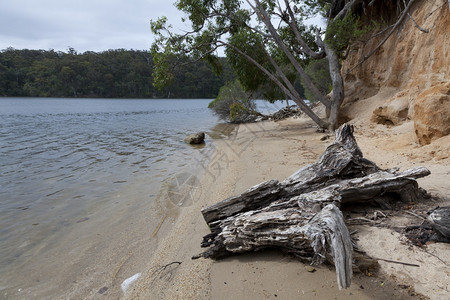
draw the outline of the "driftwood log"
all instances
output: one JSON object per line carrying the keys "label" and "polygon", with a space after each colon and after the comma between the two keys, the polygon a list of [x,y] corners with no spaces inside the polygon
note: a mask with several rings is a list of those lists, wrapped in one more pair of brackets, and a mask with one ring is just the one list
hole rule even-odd
{"label": "driftwood log", "polygon": [[295,106],[286,106],[288,107],[284,107],[278,111],[269,116],[272,120],[277,121],[285,119],[291,117],[299,116],[301,113],[301,111]]}
{"label": "driftwood log", "polygon": [[431,223],[432,227],[446,238],[450,240],[450,206],[446,206],[448,207],[439,207],[433,210],[428,217],[428,219]]}
{"label": "driftwood log", "polygon": [[327,260],[334,263],[336,269],[339,288],[346,288],[350,286],[352,274],[352,242],[342,214],[340,210],[342,204],[369,201],[389,207],[391,201],[412,202],[421,195],[416,179],[431,174],[426,168],[420,167],[401,172],[394,170],[382,170],[374,163],[364,158],[353,135],[353,126],[345,124],[336,131],[336,141],[329,146],[316,162],[300,169],[282,182],[270,180],[253,187],[241,194],[224,200],[202,210],[203,216],[210,228],[211,233],[204,236],[201,246],[209,249],[192,258],[200,257],[217,259],[239,253],[261,250],[267,248],[279,248],[313,264],[320,264]]}

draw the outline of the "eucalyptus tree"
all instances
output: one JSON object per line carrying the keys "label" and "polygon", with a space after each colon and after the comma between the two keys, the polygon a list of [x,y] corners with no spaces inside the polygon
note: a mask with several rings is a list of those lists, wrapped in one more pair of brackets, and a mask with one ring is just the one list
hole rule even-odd
{"label": "eucalyptus tree", "polygon": [[[190,23],[192,31],[180,33],[175,31],[165,16],[151,22],[151,29],[155,36],[155,40],[152,46],[152,53],[155,64],[154,73],[155,85],[161,87],[168,83],[171,78],[170,70],[180,57],[189,56],[207,61],[220,72],[220,66],[218,58],[219,48],[224,48],[224,52],[244,87],[249,90],[255,90],[269,80],[284,94],[291,99],[316,123],[323,128],[336,129],[338,113],[344,97],[344,86],[339,62],[356,28],[357,20],[351,13],[351,9],[357,4],[357,0],[183,0],[178,0],[176,7],[187,15],[183,21]],[[318,60],[327,57],[332,81],[332,92],[328,97],[318,89],[305,71],[305,67],[310,60]],[[329,120],[323,120],[311,110],[294,86],[293,81],[300,76],[303,83],[329,111]],[[322,29],[317,26],[306,26],[304,21],[316,17],[326,18],[326,29]]]}

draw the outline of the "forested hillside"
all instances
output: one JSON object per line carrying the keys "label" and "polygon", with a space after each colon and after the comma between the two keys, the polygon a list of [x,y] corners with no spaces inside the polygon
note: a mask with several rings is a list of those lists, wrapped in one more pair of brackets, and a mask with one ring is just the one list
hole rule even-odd
{"label": "forested hillside", "polygon": [[173,83],[160,92],[152,86],[153,79],[152,75],[153,63],[150,51],[130,50],[121,49],[104,51],[99,53],[91,52],[78,53],[70,47],[67,52],[38,50],[20,50],[9,48],[0,52],[0,96],[68,97],[138,98],[212,98],[216,97],[221,86],[230,81],[234,80],[234,75],[224,60],[223,75],[217,76],[208,64],[202,61],[188,63],[187,59],[178,63],[175,70]]}

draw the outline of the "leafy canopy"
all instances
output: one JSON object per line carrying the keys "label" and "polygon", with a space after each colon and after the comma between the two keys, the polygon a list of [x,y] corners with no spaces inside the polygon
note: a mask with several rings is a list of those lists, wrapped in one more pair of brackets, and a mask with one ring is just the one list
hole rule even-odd
{"label": "leafy canopy", "polygon": [[[171,73],[178,57],[188,56],[194,59],[204,59],[212,65],[215,71],[220,72],[221,66],[217,56],[219,48],[223,48],[229,62],[235,72],[245,91],[252,92],[263,88],[265,98],[272,100],[277,97],[291,99],[313,120],[321,127],[334,128],[337,122],[337,113],[344,96],[343,80],[340,72],[339,59],[345,56],[344,51],[352,39],[358,27],[357,20],[350,12],[352,7],[358,4],[357,0],[181,0],[176,3],[177,8],[186,14],[185,22],[191,23],[192,31],[178,34],[167,23],[167,19],[163,17],[155,21],[151,21],[151,27],[156,38],[151,50],[158,66],[153,70],[156,86],[164,86],[172,79]],[[331,82],[333,90],[332,98],[327,98],[323,88],[318,88],[305,70],[310,61],[324,58],[328,57],[329,69],[333,74]],[[302,82],[315,98],[331,110],[329,123],[323,121],[306,105],[295,84],[301,78]],[[326,17],[329,28],[325,31],[315,26],[305,26],[305,20],[319,16]]]}
{"label": "leafy canopy", "polygon": [[[266,56],[271,55],[277,64],[282,65],[290,81],[294,82],[298,77],[294,69],[289,64],[288,58],[270,38],[270,33],[250,5],[238,0],[180,0],[175,3],[178,9],[186,14],[184,21],[189,22],[193,31],[186,33],[176,33],[168,23],[167,17],[163,17],[151,22],[151,29],[156,38],[152,46],[152,54],[155,63],[154,72],[154,85],[161,89],[173,80],[173,71],[177,63],[177,57],[189,56],[195,59],[203,59],[210,63],[216,72],[221,72],[221,65],[217,57],[219,48],[224,48],[224,52],[230,64],[246,91],[255,91],[262,88],[270,101],[276,95],[278,99],[285,97],[284,93],[272,83],[270,89],[267,83],[270,79],[248,57],[252,58],[271,73],[275,74],[277,72]],[[314,32],[317,28],[303,25],[303,19],[312,16],[322,11],[319,1],[306,1],[306,6],[300,1],[294,1],[297,10],[296,21],[300,32],[311,49],[318,50],[318,46],[314,42]],[[288,24],[280,25],[278,30],[282,39],[296,55],[296,59],[303,65],[307,64],[309,58],[301,53],[301,47]],[[276,15],[276,1],[262,1],[260,5],[273,15]]]}

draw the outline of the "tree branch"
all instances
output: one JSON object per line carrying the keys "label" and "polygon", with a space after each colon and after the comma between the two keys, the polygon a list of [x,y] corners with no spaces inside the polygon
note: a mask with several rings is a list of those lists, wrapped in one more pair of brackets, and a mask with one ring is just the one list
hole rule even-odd
{"label": "tree branch", "polygon": [[235,51],[240,55],[241,55],[253,64],[271,79],[280,89],[291,97],[292,97],[292,95],[288,89],[269,71],[263,66],[250,56],[237,47],[231,44],[221,41],[220,42],[220,43],[231,48]]}
{"label": "tree branch", "polygon": [[[297,97],[283,83],[268,70],[254,59],[238,48],[231,44],[225,42],[221,42],[224,46],[228,46],[241,55],[253,64],[265,74],[288,96],[293,99],[302,99],[297,93]],[[327,128],[328,124],[319,118],[303,101],[299,102],[296,102],[308,116],[312,118],[321,128]],[[264,51],[265,51],[267,56],[275,68],[280,68],[273,59],[267,52],[263,46]],[[295,88],[292,87],[296,94]],[[280,75],[284,75],[281,71]]]}
{"label": "tree branch", "polygon": [[249,1],[251,0],[246,0],[249,5],[257,12],[261,20],[266,26],[273,38],[276,43],[282,50],[304,81],[304,82],[311,90],[316,98],[328,108],[332,107],[331,106],[331,102],[325,97],[321,93],[314,84],[295,58],[281,39],[270,20],[270,18],[267,13],[263,8],[258,0],[254,0],[258,7],[256,7]]}
{"label": "tree branch", "polygon": [[429,33],[429,30],[425,29],[424,29],[417,24],[417,23],[412,16],[408,13],[407,14],[410,19],[411,19],[415,26],[417,28],[421,31],[425,33]]}
{"label": "tree branch", "polygon": [[335,20],[336,20],[347,16],[351,9],[356,3],[356,2],[360,0],[353,0],[345,4],[344,8],[332,19]]}
{"label": "tree branch", "polygon": [[[417,28],[421,31],[425,33],[429,33],[429,30],[424,29],[419,26],[414,19],[409,13],[409,11],[407,14],[410,19],[411,19],[415,26]],[[406,8],[406,5],[405,0],[403,0],[403,2]]]}
{"label": "tree branch", "polygon": [[264,47],[264,45],[262,45],[263,48],[269,60],[276,70],[278,74],[291,92],[292,92],[290,96],[292,99],[301,109],[303,111],[314,121],[322,128],[325,128],[329,125],[324,122],[314,113],[310,107],[306,105],[302,98],[298,93],[292,84],[288,79],[277,63],[274,60]]}
{"label": "tree branch", "polygon": [[415,1],[416,0],[410,0],[408,4],[399,18],[387,35],[375,48],[366,55],[365,55],[361,61],[360,61],[354,66],[349,70],[346,73],[347,75],[363,63],[375,53],[389,38],[395,30],[400,25],[407,14],[409,9]]}
{"label": "tree branch", "polygon": [[287,7],[288,12],[290,16],[290,22],[288,22],[288,24],[294,33],[297,40],[300,44],[302,48],[303,53],[315,59],[320,59],[325,57],[325,55],[324,51],[316,52],[312,51],[309,46],[305,43],[298,29],[298,25],[296,21],[295,22],[295,17],[288,0],[284,0]]}

